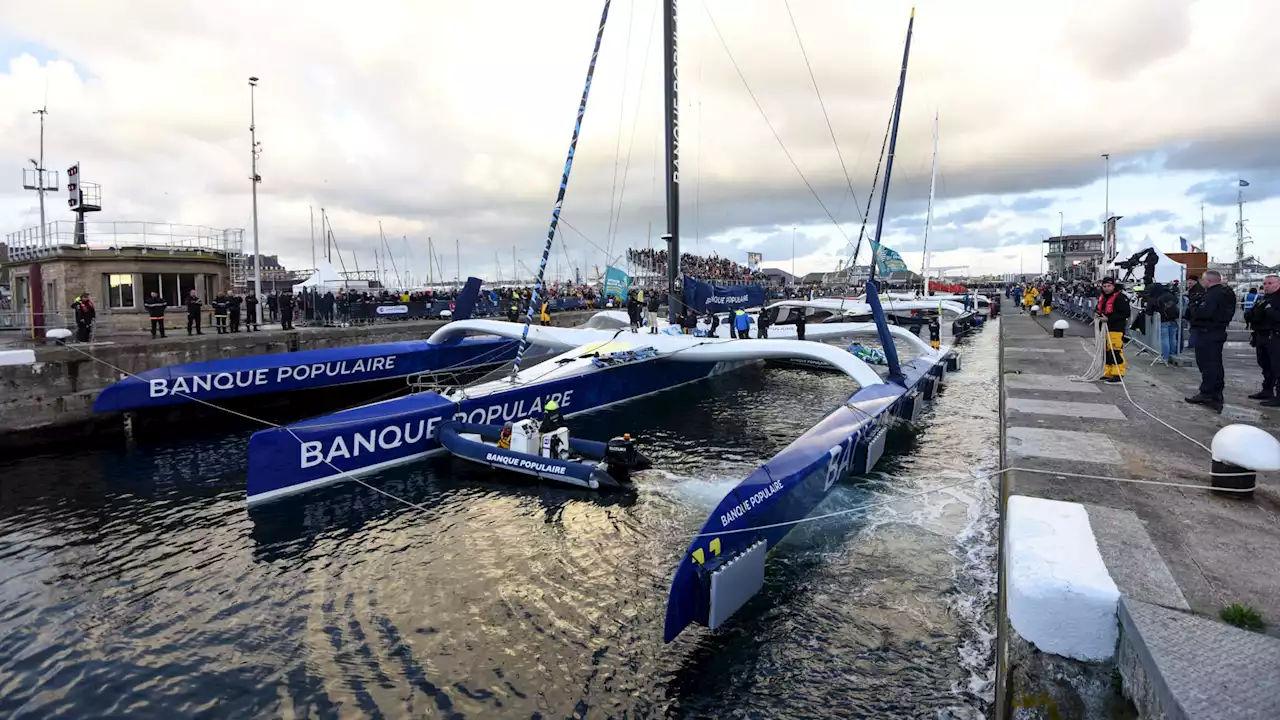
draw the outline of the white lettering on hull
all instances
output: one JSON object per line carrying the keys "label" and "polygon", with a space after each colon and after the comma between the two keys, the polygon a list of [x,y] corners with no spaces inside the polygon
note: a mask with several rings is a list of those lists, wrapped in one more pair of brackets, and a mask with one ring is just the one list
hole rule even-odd
{"label": "white lettering on hull", "polygon": [[[336,436],[326,441],[310,440],[301,442],[300,469],[304,470],[322,464],[328,464],[340,459],[353,459],[365,455],[391,451],[406,446],[412,447],[426,440],[435,438],[438,426],[444,418],[438,416],[427,419],[394,423]],[[513,400],[454,414],[452,419],[479,424],[504,419],[517,419],[525,417],[544,407],[543,396],[531,399]],[[547,402],[554,401],[563,408],[569,408],[572,404],[573,389],[546,395]],[[547,472],[557,472],[550,468]]]}
{"label": "white lettering on hull", "polygon": [[734,521],[746,514],[749,510],[771,497],[782,489],[782,480],[777,480],[760,490],[725,513],[721,515],[722,527],[726,527]]}
{"label": "white lettering on hull", "polygon": [[170,378],[148,379],[149,397],[156,398],[177,395],[186,395],[276,384],[290,380],[299,381],[335,378],[395,370],[396,355],[361,359],[353,362],[347,360],[276,368],[273,374],[269,368],[256,369]]}
{"label": "white lettering on hull", "polygon": [[523,458],[508,456],[490,452],[486,456],[486,461],[514,468],[528,469],[538,473],[564,475],[567,469],[565,466],[552,465]]}

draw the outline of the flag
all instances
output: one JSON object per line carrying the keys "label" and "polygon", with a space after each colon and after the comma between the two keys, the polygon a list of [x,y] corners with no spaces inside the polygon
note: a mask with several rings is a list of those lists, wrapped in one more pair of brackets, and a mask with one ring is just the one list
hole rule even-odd
{"label": "flag", "polygon": [[1191,247],[1191,252],[1200,252],[1199,248],[1193,244],[1193,245],[1189,246]]}
{"label": "flag", "polygon": [[629,288],[630,278],[624,271],[613,266],[608,266],[606,272],[604,287],[604,295],[607,297],[613,297],[621,300],[625,299]]}
{"label": "flag", "polygon": [[1239,187],[1247,187],[1249,186],[1249,182],[1242,179],[1238,181],[1239,183]]}
{"label": "flag", "polygon": [[877,266],[877,272],[882,276],[886,276],[893,272],[898,272],[907,270],[907,266],[898,253],[884,245],[880,245],[875,254]]}
{"label": "flag", "polygon": [[1181,252],[1188,252],[1188,242],[1185,237],[1179,237]]}

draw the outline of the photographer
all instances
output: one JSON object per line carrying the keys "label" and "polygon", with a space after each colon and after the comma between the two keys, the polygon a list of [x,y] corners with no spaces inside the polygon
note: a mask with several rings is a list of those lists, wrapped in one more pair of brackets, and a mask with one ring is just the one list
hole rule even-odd
{"label": "photographer", "polygon": [[1123,354],[1124,332],[1128,323],[1131,307],[1129,300],[1119,288],[1113,278],[1108,277],[1103,280],[1101,285],[1102,293],[1099,297],[1095,309],[1096,316],[1106,321],[1107,350],[1102,381],[1109,383],[1121,383],[1126,368]]}
{"label": "photographer", "polygon": [[1260,400],[1263,407],[1280,407],[1280,277],[1272,273],[1264,279],[1261,293],[1246,313],[1246,319],[1252,328],[1251,343],[1255,348],[1257,361],[1263,372],[1263,385],[1260,392],[1250,395],[1250,399]]}
{"label": "photographer", "polygon": [[1204,273],[1199,282],[1204,288],[1203,293],[1191,299],[1187,312],[1194,338],[1196,362],[1202,377],[1198,393],[1185,399],[1187,403],[1208,405],[1221,414],[1224,400],[1225,374],[1222,357],[1223,350],[1227,337],[1227,328],[1236,311],[1237,301],[1234,292],[1224,284],[1220,272],[1211,270]]}

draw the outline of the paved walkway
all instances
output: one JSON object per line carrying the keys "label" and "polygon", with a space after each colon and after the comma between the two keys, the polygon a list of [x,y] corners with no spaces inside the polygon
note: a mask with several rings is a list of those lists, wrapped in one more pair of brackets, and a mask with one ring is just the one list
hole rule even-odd
{"label": "paved walkway", "polygon": [[[1237,602],[1253,606],[1269,621],[1269,633],[1280,636],[1280,478],[1264,475],[1259,477],[1260,489],[1251,500],[1196,490],[1014,472],[1010,474],[1010,493],[1086,503],[1105,559],[1122,591],[1133,598],[1164,607],[1186,608],[1215,619],[1223,606]],[[1120,385],[1071,382],[1066,377],[1086,371],[1092,347],[1092,326],[1073,321],[1067,338],[1053,339],[1050,326],[1059,317],[1034,318],[1016,313],[1002,317],[1006,400],[1005,429],[1009,465],[1040,470],[1208,485],[1209,453],[1137,410]],[[1251,354],[1230,346],[1225,357],[1228,370],[1227,408],[1222,416],[1181,400],[1194,392],[1200,378],[1194,367],[1151,367],[1151,357],[1128,352],[1127,389],[1136,403],[1207,446],[1218,429],[1234,422],[1250,422],[1275,431],[1280,425],[1280,409],[1263,409],[1245,397],[1258,389],[1261,377]]]}

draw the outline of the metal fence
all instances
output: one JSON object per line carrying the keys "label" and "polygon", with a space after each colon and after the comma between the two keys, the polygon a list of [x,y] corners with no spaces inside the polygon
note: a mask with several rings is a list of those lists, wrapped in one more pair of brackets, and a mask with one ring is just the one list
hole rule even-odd
{"label": "metal fence", "polygon": [[[202,251],[229,254],[241,252],[243,243],[243,229],[219,229],[185,224],[120,221],[95,222],[86,221],[82,228],[84,245],[96,249],[149,248],[171,251]],[[24,260],[52,254],[60,247],[77,245],[76,221],[59,220],[7,234],[5,238],[11,260]]]}

